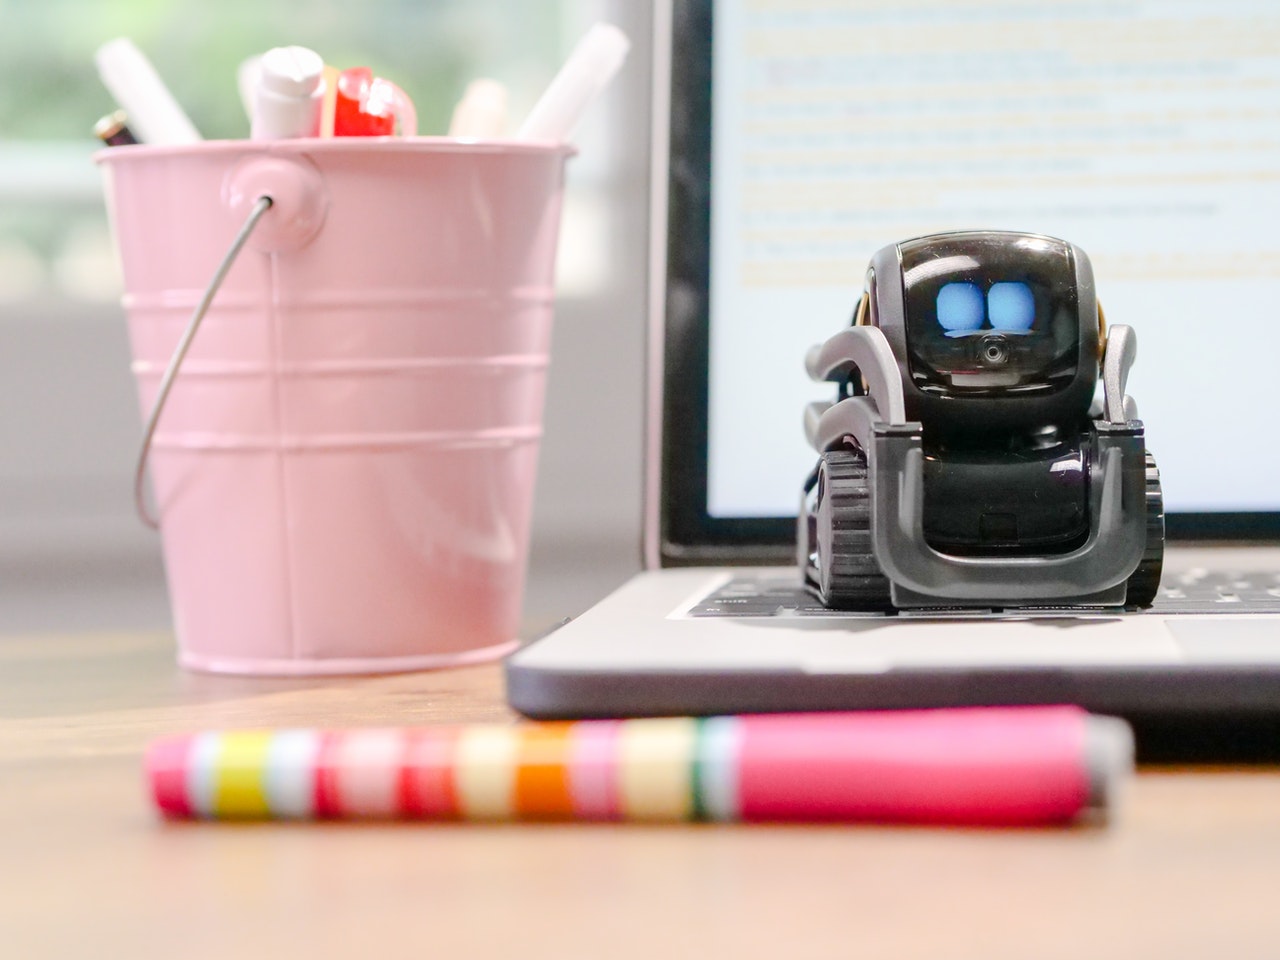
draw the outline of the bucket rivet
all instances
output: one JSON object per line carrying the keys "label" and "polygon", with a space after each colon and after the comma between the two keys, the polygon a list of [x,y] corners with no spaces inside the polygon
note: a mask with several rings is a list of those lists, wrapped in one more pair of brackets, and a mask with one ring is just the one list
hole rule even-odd
{"label": "bucket rivet", "polygon": [[280,253],[299,249],[311,241],[322,227],[328,208],[328,197],[323,178],[318,169],[305,157],[256,156],[245,159],[231,169],[224,182],[223,201],[233,222],[242,223],[260,197],[269,197],[272,202],[271,210],[263,219],[248,245],[261,252]]}

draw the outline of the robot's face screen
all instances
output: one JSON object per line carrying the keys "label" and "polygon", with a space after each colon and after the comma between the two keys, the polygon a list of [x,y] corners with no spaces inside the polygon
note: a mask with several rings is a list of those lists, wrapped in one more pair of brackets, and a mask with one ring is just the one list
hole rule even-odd
{"label": "robot's face screen", "polygon": [[943,235],[900,244],[906,310],[905,327],[911,376],[921,390],[946,394],[1023,392],[1063,387],[1074,379],[1078,360],[1078,308],[1074,266],[1069,246],[1055,239],[1017,234],[979,233]]}

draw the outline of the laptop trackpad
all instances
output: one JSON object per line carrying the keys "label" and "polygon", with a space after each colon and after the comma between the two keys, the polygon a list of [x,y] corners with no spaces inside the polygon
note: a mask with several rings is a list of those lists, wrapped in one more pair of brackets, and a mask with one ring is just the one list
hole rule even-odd
{"label": "laptop trackpad", "polygon": [[1185,619],[1170,617],[1164,622],[1184,652],[1188,663],[1275,663],[1280,662],[1280,621],[1274,618],[1243,619]]}

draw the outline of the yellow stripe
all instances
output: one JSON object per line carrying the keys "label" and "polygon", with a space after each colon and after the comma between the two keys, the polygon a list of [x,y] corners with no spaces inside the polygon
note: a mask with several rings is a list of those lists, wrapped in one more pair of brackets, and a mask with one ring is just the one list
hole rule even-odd
{"label": "yellow stripe", "polygon": [[692,772],[697,733],[697,721],[689,718],[633,720],[623,722],[619,737],[619,791],[622,813],[625,819],[663,821],[689,820],[693,814],[693,791]]}
{"label": "yellow stripe", "polygon": [[470,819],[504,819],[514,816],[515,773],[520,737],[515,727],[478,726],[463,729],[458,739],[456,751],[456,785],[461,815]]}
{"label": "yellow stripe", "polygon": [[268,816],[270,812],[265,786],[267,756],[272,734],[266,731],[227,732],[221,736],[215,762],[212,812],[215,817],[248,818],[262,818]]}

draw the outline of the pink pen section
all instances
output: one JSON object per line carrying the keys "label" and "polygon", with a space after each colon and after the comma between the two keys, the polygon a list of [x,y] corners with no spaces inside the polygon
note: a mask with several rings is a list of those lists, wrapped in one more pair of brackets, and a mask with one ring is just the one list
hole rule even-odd
{"label": "pink pen section", "polygon": [[157,741],[147,753],[147,774],[154,805],[169,818],[244,819],[574,820],[863,822],[957,824],[988,826],[1062,823],[1108,811],[1132,763],[1132,736],[1123,721],[1090,715],[1077,707],[1064,706],[643,719],[407,729],[299,730],[209,732]]}
{"label": "pink pen section", "polygon": [[1112,766],[1128,762],[1130,747],[1122,735],[1113,759],[1091,729],[1093,718],[1073,707],[791,715],[742,717],[738,766],[739,818],[745,821],[864,821],[1010,825],[1068,821],[1099,802]]}
{"label": "pink pen section", "polygon": [[619,808],[616,770],[617,738],[622,721],[596,721],[575,723],[571,738],[571,758],[567,778],[575,816],[584,820],[603,820],[616,819],[619,815]]}
{"label": "pink pen section", "polygon": [[186,776],[189,763],[188,759],[193,736],[179,736],[156,741],[150,747],[147,754],[147,770],[153,799],[158,809],[168,817],[183,818],[194,816],[196,812],[189,803]]}

